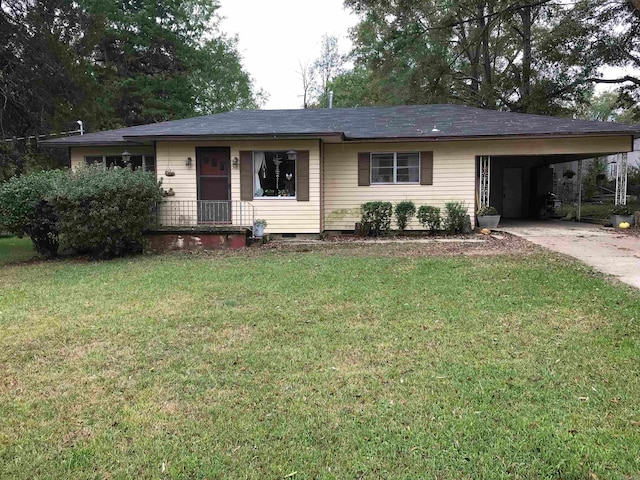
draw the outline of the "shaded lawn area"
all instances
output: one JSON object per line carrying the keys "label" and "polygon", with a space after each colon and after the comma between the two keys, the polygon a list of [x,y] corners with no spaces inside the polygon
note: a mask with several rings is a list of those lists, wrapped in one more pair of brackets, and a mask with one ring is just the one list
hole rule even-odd
{"label": "shaded lawn area", "polygon": [[12,263],[22,262],[34,259],[35,258],[40,258],[40,255],[34,251],[31,240],[27,237],[21,238],[11,237],[0,238],[0,266]]}
{"label": "shaded lawn area", "polygon": [[[601,204],[589,203],[583,203],[581,206],[581,216],[584,218],[591,218],[605,220],[609,220],[611,216],[611,211],[615,205],[608,203]],[[572,205],[563,205],[559,212],[563,216],[571,214],[575,217],[577,213],[577,208]],[[636,210],[640,209],[640,204],[631,202],[627,205],[632,212]]]}
{"label": "shaded lawn area", "polygon": [[624,287],[614,287],[584,267],[551,255],[463,258],[376,257],[375,246],[371,256],[352,256],[347,252],[265,252],[246,257],[237,255],[141,257],[100,263],[72,261],[3,267],[0,283],[0,478],[49,478],[407,478],[638,478],[640,474],[640,295]]}

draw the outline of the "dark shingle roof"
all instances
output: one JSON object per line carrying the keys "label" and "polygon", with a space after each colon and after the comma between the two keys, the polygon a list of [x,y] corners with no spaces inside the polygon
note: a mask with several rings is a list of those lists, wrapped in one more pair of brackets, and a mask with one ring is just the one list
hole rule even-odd
{"label": "dark shingle roof", "polygon": [[379,139],[430,139],[509,136],[547,135],[626,134],[640,136],[640,127],[609,122],[589,121],[489,110],[457,105],[420,105],[415,106],[366,107],[350,108],[294,110],[243,110],[101,132],[46,141],[50,145],[66,146],[77,145],[104,145],[167,138],[254,136],[311,136],[340,135],[346,140]]}

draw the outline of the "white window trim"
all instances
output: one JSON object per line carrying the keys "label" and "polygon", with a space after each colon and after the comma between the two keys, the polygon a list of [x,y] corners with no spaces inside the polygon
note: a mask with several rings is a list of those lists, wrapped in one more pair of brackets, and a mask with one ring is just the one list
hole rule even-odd
{"label": "white window trim", "polygon": [[[298,159],[294,160],[295,164],[295,180],[296,194],[293,196],[288,196],[284,197],[278,196],[255,196],[255,185],[252,180],[253,200],[256,201],[297,201],[298,171],[297,164],[297,160]],[[256,152],[269,153],[273,153],[282,152],[282,150],[252,150],[252,176],[255,175],[255,163],[254,156]]]}
{"label": "white window trim", "polygon": [[[420,152],[411,152],[374,152],[370,153],[370,161],[369,165],[370,175],[370,185],[421,185],[421,163],[422,161]],[[397,182],[397,157],[399,153],[402,154],[418,154],[418,182]],[[393,172],[394,182],[375,182],[373,179],[373,155],[393,155]]]}

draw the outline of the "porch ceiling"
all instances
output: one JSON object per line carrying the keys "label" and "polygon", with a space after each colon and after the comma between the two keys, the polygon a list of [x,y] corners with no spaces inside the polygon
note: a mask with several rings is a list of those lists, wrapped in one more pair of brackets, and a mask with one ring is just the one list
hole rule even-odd
{"label": "porch ceiling", "polygon": [[611,155],[619,153],[620,152],[599,152],[597,153],[567,154],[545,155],[524,155],[502,156],[491,156],[492,159],[499,159],[504,161],[516,163],[520,160],[526,158],[534,158],[542,161],[545,166],[554,164],[571,162],[574,161]]}

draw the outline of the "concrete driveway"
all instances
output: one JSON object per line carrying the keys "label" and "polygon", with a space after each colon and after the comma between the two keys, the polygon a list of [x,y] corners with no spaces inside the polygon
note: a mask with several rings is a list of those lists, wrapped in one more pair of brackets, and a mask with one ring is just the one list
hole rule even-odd
{"label": "concrete driveway", "polygon": [[499,230],[518,236],[548,249],[574,257],[602,272],[609,274],[630,285],[640,289],[640,237],[617,232],[613,229],[591,224],[559,221],[534,221],[508,222],[499,225]]}

